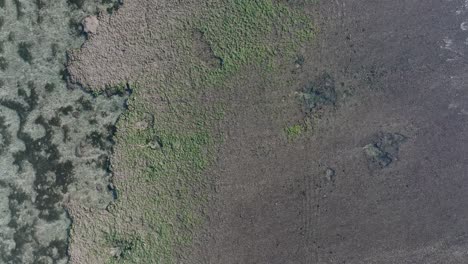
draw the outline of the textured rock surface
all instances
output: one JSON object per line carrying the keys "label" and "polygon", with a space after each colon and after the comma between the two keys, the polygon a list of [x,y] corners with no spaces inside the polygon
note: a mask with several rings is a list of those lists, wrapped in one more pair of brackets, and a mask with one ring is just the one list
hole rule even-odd
{"label": "textured rock surface", "polygon": [[83,31],[86,33],[91,34],[95,34],[97,31],[99,25],[99,21],[97,17],[98,16],[89,16],[84,19],[82,23],[83,25]]}
{"label": "textured rock surface", "polygon": [[[225,141],[212,172],[218,177],[214,190],[215,203],[211,205],[206,231],[194,244],[194,253],[180,263],[438,263],[465,263],[467,258],[468,183],[467,178],[467,97],[466,31],[464,25],[468,12],[465,1],[382,1],[339,0],[335,1],[278,1],[302,9],[307,8],[321,30],[316,43],[301,51],[301,59],[291,63],[289,73],[262,77],[254,66],[244,72],[234,89],[228,91],[232,111],[226,114]],[[193,102],[182,93],[171,98],[157,93],[178,91],[176,85],[170,82],[168,66],[177,65],[172,44],[178,37],[164,35],[185,12],[165,2],[129,1],[112,17],[104,16],[98,33],[78,52],[74,52],[70,69],[72,80],[98,90],[108,85],[137,79],[147,73],[152,78],[129,105],[142,112],[150,110],[159,115],[178,110]],[[118,218],[103,210],[90,210],[85,206],[75,206],[71,212],[76,219],[71,254],[73,263],[102,263],[109,258],[124,263],[134,263],[153,254],[151,242],[157,243],[167,237],[177,220],[167,225],[157,217],[153,221],[147,216],[159,211],[158,202],[179,199],[164,192],[171,186],[158,186],[161,180],[152,181],[137,176],[165,176],[157,173],[167,164],[136,158],[134,170],[127,169],[134,164],[116,165],[116,186],[126,196],[116,202],[124,206],[135,205],[141,209],[117,211]],[[137,156],[146,151],[153,158],[164,145],[161,138],[149,137],[139,141],[135,136],[129,144],[123,144],[112,160],[123,163],[130,158],[127,153]],[[305,133],[294,142],[284,142],[283,126],[299,119],[301,107],[314,121],[313,134]],[[147,125],[143,116],[136,122],[137,111],[130,112],[122,134],[134,129],[143,134]],[[304,105],[298,106],[291,94],[301,90]],[[288,80],[288,86],[277,85],[277,79]],[[171,131],[184,126],[179,122]],[[165,84],[170,88],[156,90]],[[211,93],[202,98],[213,99]]]}
{"label": "textured rock surface", "polygon": [[72,81],[94,89],[101,89],[110,85],[115,85],[132,80],[136,80],[140,76],[144,75],[150,71],[154,71],[160,68],[159,64],[161,60],[169,61],[174,56],[169,48],[171,39],[161,39],[161,30],[169,31],[171,22],[178,19],[173,6],[178,6],[177,9],[182,9],[192,1],[181,3],[172,3],[172,1],[129,1],[111,15],[103,13],[99,18],[99,31],[92,40],[85,43],[80,51],[73,51],[69,53],[71,63],[67,67],[70,73]]}

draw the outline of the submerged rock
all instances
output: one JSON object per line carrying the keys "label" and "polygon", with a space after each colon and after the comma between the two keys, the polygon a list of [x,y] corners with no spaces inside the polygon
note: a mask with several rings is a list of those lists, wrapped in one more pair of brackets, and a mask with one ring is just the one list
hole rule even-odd
{"label": "submerged rock", "polygon": [[[125,97],[97,98],[78,89],[68,89],[63,79],[66,49],[82,46],[85,37],[77,35],[73,28],[69,27],[69,21],[79,21],[86,15],[83,10],[65,6],[63,1],[9,1],[0,12],[1,22],[6,24],[0,32],[0,71],[2,76],[0,83],[0,157],[0,263],[67,263],[68,232],[71,222],[65,210],[67,203],[74,202],[90,208],[105,208],[113,199],[112,191],[100,191],[95,186],[107,186],[111,174],[106,167],[94,165],[102,162],[102,156],[108,156],[112,146],[111,142],[106,141],[98,146],[88,145],[76,155],[75,151],[91,132],[96,131],[105,138],[109,135],[108,124],[114,123],[123,108]],[[98,10],[106,7],[97,7],[97,0],[83,6],[90,10]],[[97,26],[92,19],[87,28],[90,33],[95,31]],[[73,114],[79,110],[79,115]]]}
{"label": "submerged rock", "polygon": [[407,137],[401,134],[397,133],[386,133],[382,132],[375,135],[369,144],[365,145],[363,149],[366,156],[369,162],[370,167],[376,167],[381,169],[386,167],[398,159],[399,148],[401,144],[407,140]]}

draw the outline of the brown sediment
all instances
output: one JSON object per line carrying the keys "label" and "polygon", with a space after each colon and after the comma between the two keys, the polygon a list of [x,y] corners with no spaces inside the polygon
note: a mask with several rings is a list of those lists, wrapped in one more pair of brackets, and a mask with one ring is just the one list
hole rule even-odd
{"label": "brown sediment", "polygon": [[[466,194],[467,148],[466,104],[468,95],[463,89],[467,76],[467,65],[462,54],[467,51],[462,40],[465,33],[445,30],[459,26],[453,10],[463,8],[453,1],[449,8],[436,1],[417,3],[358,1],[311,3],[286,1],[293,8],[304,8],[321,28],[316,42],[303,48],[294,60],[279,58],[281,72],[266,72],[257,65],[244,66],[237,74],[224,82],[225,90],[202,95],[205,102],[220,100],[227,105],[224,118],[218,128],[223,137],[215,162],[203,173],[215,181],[205,213],[208,217],[203,230],[196,233],[194,243],[182,246],[181,263],[462,263],[466,259],[467,231],[464,219],[468,217],[468,199]],[[154,89],[178,78],[174,74],[181,59],[167,33],[173,30],[180,16],[190,14],[197,5],[191,1],[180,4],[145,1],[129,1],[112,15],[101,14],[99,31],[90,37],[81,50],[72,52],[68,66],[73,81],[95,90],[127,82],[144,87],[136,90],[138,102],[129,101],[129,113],[140,113],[138,121],[128,118],[117,133],[124,136],[157,128],[157,116],[194,102],[187,96],[177,95],[177,102]],[[70,211],[75,223],[70,251],[72,263],[100,263],[110,257],[124,261],[138,243],[120,238],[110,243],[104,235],[92,236],[97,232],[112,234],[114,229],[141,239],[148,233],[158,239],[157,222],[146,221],[146,216],[137,210],[116,217],[116,211],[92,210],[78,204],[70,204]],[[144,158],[134,158],[138,164],[131,168],[125,162],[129,153],[168,153],[181,147],[155,135],[126,145],[124,137],[118,138],[112,164],[115,186],[123,205],[148,206],[135,192],[149,196],[164,189],[143,186],[143,170],[158,170],[160,164],[148,164]],[[211,69],[218,67],[218,58],[199,32],[191,30],[196,45],[194,50]],[[293,140],[285,136],[285,128],[297,125],[301,128]],[[452,44],[441,49],[440,42],[449,37]]]}

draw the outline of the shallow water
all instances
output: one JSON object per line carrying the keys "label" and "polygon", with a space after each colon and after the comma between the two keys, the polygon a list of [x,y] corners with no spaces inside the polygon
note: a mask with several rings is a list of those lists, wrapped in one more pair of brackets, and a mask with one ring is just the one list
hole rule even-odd
{"label": "shallow water", "polygon": [[58,0],[0,0],[0,263],[66,263],[68,231],[71,222],[64,208],[69,201],[79,201],[83,206],[104,208],[114,198],[106,186],[109,180],[108,159],[112,146],[113,125],[122,111],[125,98],[117,96],[109,97],[100,96],[94,97],[77,88],[66,87],[66,49],[78,48],[86,37],[80,33],[79,21],[87,15],[114,6],[114,1]]}

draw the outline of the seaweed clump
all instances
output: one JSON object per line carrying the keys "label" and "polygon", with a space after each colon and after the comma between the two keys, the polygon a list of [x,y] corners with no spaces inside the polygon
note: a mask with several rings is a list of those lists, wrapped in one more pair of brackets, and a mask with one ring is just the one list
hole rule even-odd
{"label": "seaweed clump", "polygon": [[390,164],[398,159],[399,148],[401,144],[405,142],[408,138],[403,135],[398,133],[387,133],[381,132],[374,136],[371,143],[366,145],[364,148],[364,152],[368,160],[370,167],[382,169],[389,166]]}
{"label": "seaweed clump", "polygon": [[23,59],[25,62],[30,63],[32,62],[33,58],[31,51],[32,45],[31,43],[21,42],[18,46],[18,53],[21,59]]}

